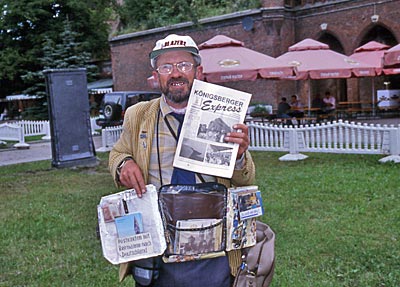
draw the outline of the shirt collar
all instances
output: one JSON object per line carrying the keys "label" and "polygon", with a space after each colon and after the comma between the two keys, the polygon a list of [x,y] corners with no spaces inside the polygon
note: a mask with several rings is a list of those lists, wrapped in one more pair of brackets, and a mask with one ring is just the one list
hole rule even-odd
{"label": "shirt collar", "polygon": [[162,98],[160,102],[160,108],[163,116],[167,115],[168,114],[173,112],[179,114],[185,114],[186,110],[186,107],[182,109],[176,109],[168,105],[168,104],[164,95],[162,95]]}

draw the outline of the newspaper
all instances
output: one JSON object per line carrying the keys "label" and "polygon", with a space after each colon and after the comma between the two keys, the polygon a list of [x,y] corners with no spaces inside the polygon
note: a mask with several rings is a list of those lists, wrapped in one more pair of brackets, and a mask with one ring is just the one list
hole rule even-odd
{"label": "newspaper", "polygon": [[158,207],[158,198],[157,191],[154,185],[146,185],[147,191],[142,198],[138,198],[134,189],[130,189],[102,197],[97,208],[98,214],[99,230],[103,253],[104,257],[113,264],[117,264],[157,256],[163,254],[166,248],[166,244],[164,236],[164,231],[162,221]]}
{"label": "newspaper", "polygon": [[[227,218],[227,235],[226,250],[228,251],[236,249],[240,249],[250,247],[256,245],[256,216],[248,216],[244,218],[241,213],[241,199],[245,198],[249,195],[258,194],[261,196],[257,186],[246,186],[244,187],[237,187],[228,189]],[[256,208],[252,208],[249,210],[258,210],[259,204],[256,204]],[[262,206],[261,198],[258,198],[258,199]],[[263,215],[258,212],[256,212],[258,216]],[[249,206],[247,203],[245,206]]]}
{"label": "newspaper", "polygon": [[191,92],[180,137],[178,143],[173,165],[176,167],[200,173],[229,178],[232,176],[239,146],[238,144],[228,143],[224,142],[224,136],[229,132],[233,131],[233,125],[239,123],[243,123],[245,118],[247,109],[251,98],[251,94],[217,85],[195,80]]}

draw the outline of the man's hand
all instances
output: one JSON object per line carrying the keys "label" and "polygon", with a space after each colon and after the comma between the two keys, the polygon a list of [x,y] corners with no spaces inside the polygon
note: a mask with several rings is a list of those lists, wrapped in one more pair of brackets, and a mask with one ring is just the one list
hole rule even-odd
{"label": "man's hand", "polygon": [[140,168],[135,162],[133,159],[128,159],[127,161],[121,169],[119,177],[119,180],[121,184],[128,188],[134,188],[138,196],[139,197],[143,196],[141,195],[146,192],[146,188],[142,172]]}
{"label": "man's hand", "polygon": [[239,144],[239,148],[237,158],[239,160],[248,148],[249,144],[248,131],[248,127],[244,124],[236,124],[232,127],[237,131],[227,133],[224,139],[227,142],[237,143]]}

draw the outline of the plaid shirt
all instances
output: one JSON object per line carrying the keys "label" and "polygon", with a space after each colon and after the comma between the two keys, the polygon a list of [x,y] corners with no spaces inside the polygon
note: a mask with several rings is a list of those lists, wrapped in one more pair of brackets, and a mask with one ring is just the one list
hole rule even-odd
{"label": "plaid shirt", "polygon": [[[170,132],[166,123],[166,119],[170,124],[176,135],[177,133],[179,122],[170,114],[174,111],[166,104],[165,99],[161,99],[160,106],[161,114],[158,123],[156,122],[158,126],[158,136],[157,135],[157,127],[155,128],[150,160],[149,177],[149,182],[155,185],[158,190],[161,185],[158,159],[158,149],[160,155],[160,163],[162,179],[162,185],[170,184],[173,168],[173,162],[176,150],[177,142]],[[206,175],[202,175],[205,181],[216,181],[215,177]],[[201,182],[199,178],[196,175],[196,182]],[[157,151],[157,138],[158,138],[159,146]]]}

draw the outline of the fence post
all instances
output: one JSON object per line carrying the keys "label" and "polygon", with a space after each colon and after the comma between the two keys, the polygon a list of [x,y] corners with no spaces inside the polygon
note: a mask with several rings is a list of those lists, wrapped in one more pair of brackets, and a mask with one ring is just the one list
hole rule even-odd
{"label": "fence post", "polygon": [[90,120],[91,125],[91,129],[92,135],[97,135],[100,133],[95,130],[102,128],[101,127],[97,125],[96,120],[97,119],[100,117],[91,117]]}
{"label": "fence post", "polygon": [[44,140],[51,140],[50,128],[50,124],[49,120],[43,122],[43,131],[42,131],[45,135],[41,138]]}
{"label": "fence post", "polygon": [[303,160],[307,158],[308,156],[299,153],[299,147],[298,132],[296,128],[291,127],[288,132],[289,138],[289,154],[287,154],[279,158],[280,161],[294,161]]}
{"label": "fence post", "polygon": [[95,151],[100,152],[105,152],[110,151],[111,148],[107,146],[107,140],[108,134],[109,132],[107,128],[103,129],[102,129],[101,133],[102,141],[102,146]]}
{"label": "fence post", "polygon": [[14,148],[15,147],[19,149],[29,149],[30,147],[30,145],[26,143],[24,137],[25,137],[24,132],[24,126],[18,126],[18,141],[20,141],[16,144],[14,144]]}
{"label": "fence post", "polygon": [[382,163],[392,161],[396,163],[400,163],[400,126],[396,129],[390,130],[389,139],[389,151],[390,155],[383,158],[378,161]]}

